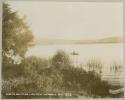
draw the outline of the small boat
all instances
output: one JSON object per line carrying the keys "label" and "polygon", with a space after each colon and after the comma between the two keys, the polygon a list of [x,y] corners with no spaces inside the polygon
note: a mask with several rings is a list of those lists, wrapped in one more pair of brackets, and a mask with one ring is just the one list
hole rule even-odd
{"label": "small boat", "polygon": [[74,51],[70,54],[74,55],[78,55],[80,54]]}

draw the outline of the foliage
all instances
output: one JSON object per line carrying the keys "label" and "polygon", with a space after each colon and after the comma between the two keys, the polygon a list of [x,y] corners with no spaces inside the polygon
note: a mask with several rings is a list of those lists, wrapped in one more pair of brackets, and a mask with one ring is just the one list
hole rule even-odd
{"label": "foliage", "polygon": [[60,68],[64,68],[70,65],[70,61],[69,57],[64,51],[60,50],[58,51],[57,52],[53,57],[51,63],[52,61],[52,65],[58,69]]}
{"label": "foliage", "polygon": [[29,44],[33,39],[32,33],[29,28],[24,18],[20,18],[17,13],[18,12],[14,12],[10,9],[8,4],[4,3],[3,6],[3,11],[2,28],[2,51],[3,57],[4,61],[3,59],[3,64],[7,64],[6,63],[11,61],[9,60],[14,60],[13,58],[18,55],[18,56],[23,57],[24,57],[25,54],[29,45]]}
{"label": "foliage", "polygon": [[[25,18],[20,18],[17,13],[18,12],[13,12],[10,8],[8,4],[4,3],[3,2],[3,6],[2,29],[2,77],[3,81],[7,83],[8,84],[7,87],[9,86],[9,90],[10,89],[15,91],[15,87],[14,86],[22,85],[22,89],[23,87],[23,85],[19,83],[18,84],[14,82],[18,82],[22,76],[22,79],[26,79],[23,77],[24,73],[24,69],[21,64],[19,64],[22,59],[22,57],[23,59],[30,43],[33,39],[33,37],[32,33],[29,28],[26,22],[25,23]],[[4,86],[6,87],[6,84],[3,83],[3,88]],[[17,81],[14,81],[15,80]],[[8,91],[8,88],[7,89]]]}
{"label": "foliage", "polygon": [[25,21],[24,18],[20,18],[17,13],[18,12],[13,12],[10,8],[8,4],[4,3],[3,6],[2,29],[2,75],[3,79],[11,78],[12,79],[16,77],[18,77],[23,74],[23,66],[22,68],[19,64],[21,59],[25,57],[24,56],[26,52],[30,42],[33,40],[32,32],[30,31],[28,26]]}
{"label": "foliage", "polygon": [[[68,92],[70,91],[72,93],[79,94],[81,93],[86,96],[93,97],[104,97],[109,95],[108,91],[110,87],[107,82],[101,80],[99,74],[95,74],[97,73],[94,71],[88,71],[88,72],[81,68],[75,67],[67,63],[64,63],[64,66],[58,65],[59,66],[55,65],[53,63],[49,64],[54,57],[57,57],[58,53],[50,60],[49,61],[45,59],[32,56],[24,59],[21,64],[18,65],[17,68],[23,68],[18,70],[18,72],[22,72],[22,74],[18,75],[18,78],[15,73],[17,71],[15,70],[10,70],[12,71],[10,75],[14,78],[8,77],[11,78],[6,80],[11,84],[8,85],[4,84],[4,88],[5,87],[7,88],[2,91],[5,92],[9,91],[8,88],[11,87],[11,92],[18,93],[22,93],[20,92],[27,93],[35,93],[33,92],[42,93],[64,93],[68,91]],[[66,58],[67,57],[69,56],[65,54]],[[62,60],[60,64],[62,64],[63,60]],[[64,55],[62,55],[58,57],[62,58],[60,57]],[[60,67],[64,67],[62,68],[58,68]],[[55,67],[53,66],[57,66]]]}

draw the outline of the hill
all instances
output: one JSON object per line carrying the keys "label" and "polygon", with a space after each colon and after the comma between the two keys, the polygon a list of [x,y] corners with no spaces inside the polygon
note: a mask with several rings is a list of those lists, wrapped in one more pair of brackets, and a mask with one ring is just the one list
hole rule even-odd
{"label": "hill", "polygon": [[40,44],[44,45],[48,45],[59,44],[91,44],[104,43],[119,43],[123,42],[123,39],[120,37],[109,37],[107,38],[96,39],[90,40],[70,40],[56,39],[39,39],[35,40],[33,44],[42,45]]}

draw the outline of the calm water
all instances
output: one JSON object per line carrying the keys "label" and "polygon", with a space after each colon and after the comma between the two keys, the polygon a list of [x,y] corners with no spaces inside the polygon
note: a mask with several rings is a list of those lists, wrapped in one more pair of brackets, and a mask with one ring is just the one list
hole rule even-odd
{"label": "calm water", "polygon": [[78,63],[82,63],[85,62],[90,59],[94,58],[101,61],[106,64],[109,64],[114,62],[123,63],[123,44],[117,43],[119,44],[92,44],[76,45],[37,45],[33,47],[29,48],[28,52],[27,52],[26,56],[31,56],[31,55],[33,56],[44,57],[48,58],[53,56],[59,49],[66,51],[70,56],[72,58],[71,52],[75,51],[76,52],[80,54],[77,57]]}
{"label": "calm water", "polygon": [[[37,45],[33,47],[29,48],[28,52],[27,52],[26,56],[33,56],[44,57],[48,59],[52,57],[59,49],[63,50],[69,54],[71,59],[73,63],[78,65],[86,63],[87,61],[91,59],[95,59],[102,62],[104,65],[104,67],[102,69],[102,73],[103,71],[102,75],[107,78],[110,76],[111,78],[112,76],[112,79],[117,77],[118,78],[114,80],[121,81],[123,82],[123,72],[119,74],[119,73],[117,74],[110,71],[110,65],[114,63],[117,63],[123,65],[123,44],[118,43],[116,44],[93,44],[71,45]],[[76,52],[80,55],[75,56],[71,55],[71,51],[72,52],[74,51]],[[118,80],[119,79],[121,80]]]}

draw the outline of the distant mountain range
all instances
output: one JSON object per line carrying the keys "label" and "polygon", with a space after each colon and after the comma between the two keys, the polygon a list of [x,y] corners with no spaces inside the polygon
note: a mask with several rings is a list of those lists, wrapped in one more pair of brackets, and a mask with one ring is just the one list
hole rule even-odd
{"label": "distant mountain range", "polygon": [[91,44],[104,43],[119,43],[123,42],[123,39],[120,37],[110,37],[106,38],[97,39],[89,40],[70,40],[56,39],[40,39],[34,40],[34,43],[32,44],[43,45],[47,45],[60,44]]}

